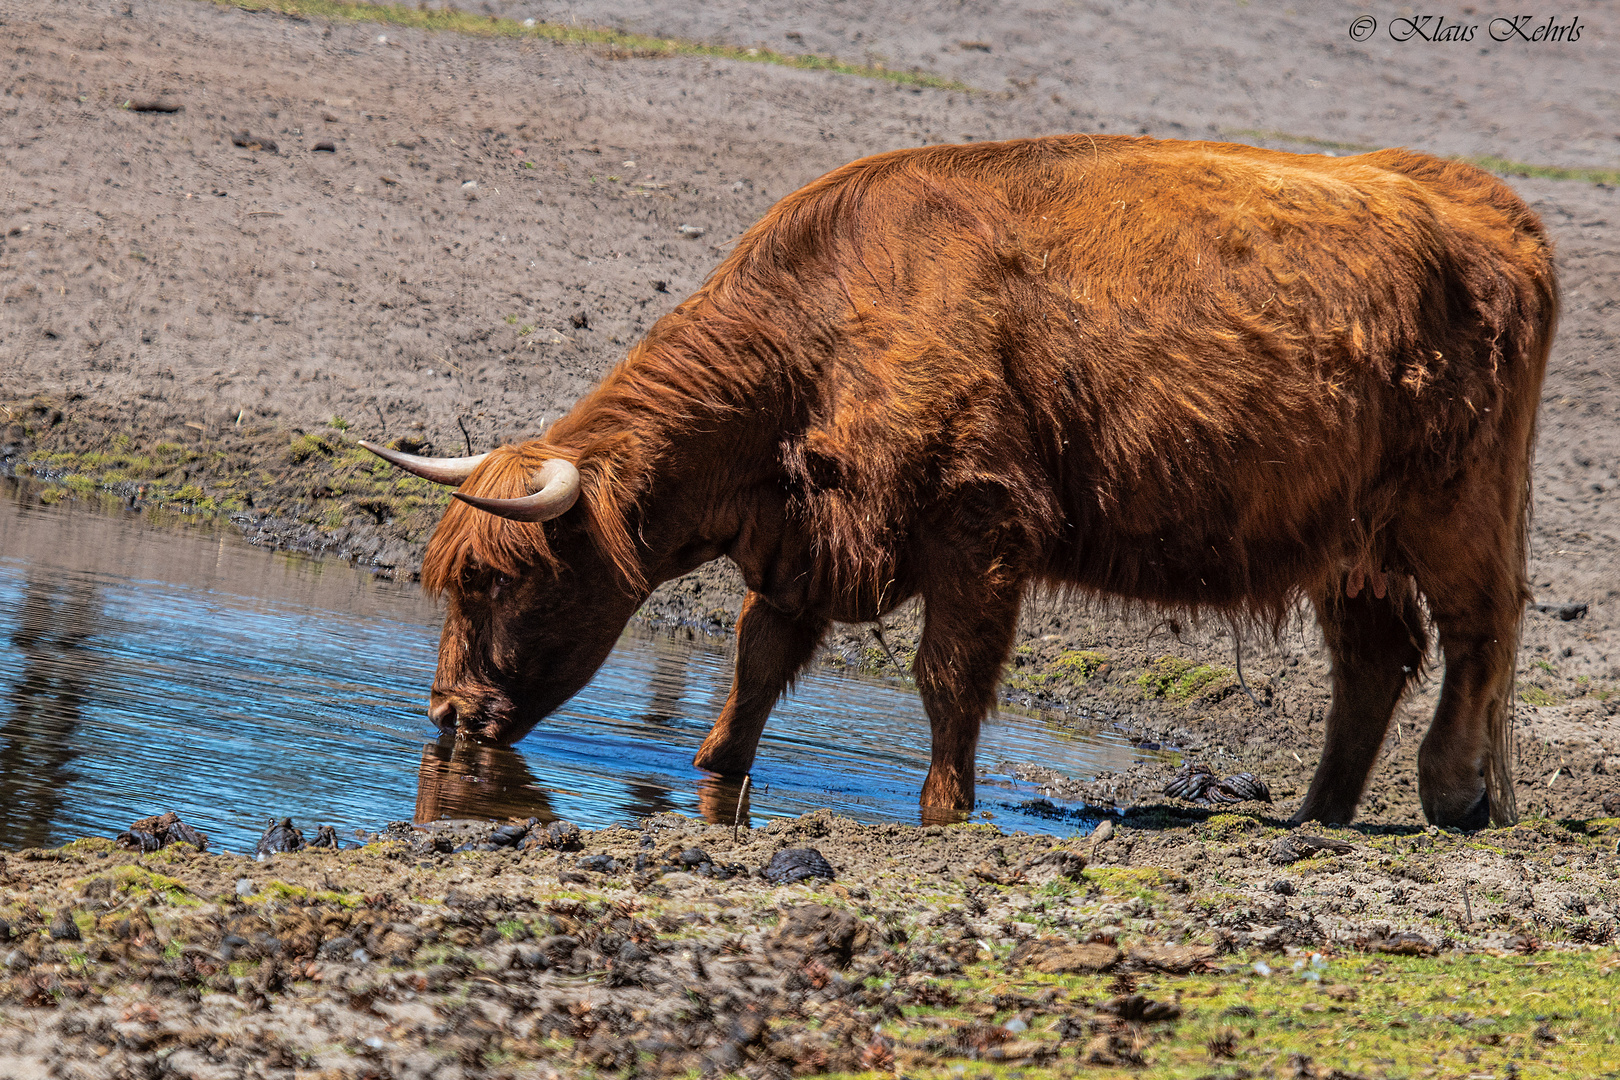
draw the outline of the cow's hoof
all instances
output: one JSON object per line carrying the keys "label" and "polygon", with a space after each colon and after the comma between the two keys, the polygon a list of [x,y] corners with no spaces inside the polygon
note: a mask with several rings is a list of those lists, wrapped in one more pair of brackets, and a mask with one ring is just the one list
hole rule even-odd
{"label": "cow's hoof", "polygon": [[1490,822],[1489,800],[1486,792],[1482,787],[1475,801],[1464,809],[1453,810],[1450,806],[1444,806],[1432,808],[1425,806],[1426,816],[1431,824],[1444,828],[1455,828],[1470,832],[1487,828]]}

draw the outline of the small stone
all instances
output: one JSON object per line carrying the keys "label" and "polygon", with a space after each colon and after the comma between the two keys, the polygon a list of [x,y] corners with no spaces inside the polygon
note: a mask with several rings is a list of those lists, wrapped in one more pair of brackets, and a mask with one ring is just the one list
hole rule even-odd
{"label": "small stone", "polygon": [[677,231],[683,236],[689,239],[696,239],[701,237],[706,233],[706,228],[685,224],[679,225]]}
{"label": "small stone", "polygon": [[812,878],[834,879],[836,875],[833,867],[818,850],[811,848],[784,849],[775,853],[762,871],[762,877],[775,884],[792,884]]}
{"label": "small stone", "polygon": [[354,952],[357,943],[351,938],[346,936],[339,936],[324,943],[317,950],[317,957],[324,959],[340,958],[350,955]]}
{"label": "small stone", "polygon": [[7,954],[4,962],[7,968],[16,971],[26,970],[30,965],[29,957],[20,949],[14,949]]}
{"label": "small stone", "polygon": [[497,846],[514,846],[520,843],[529,833],[529,827],[524,824],[505,824],[496,828],[490,837],[489,842]]}
{"label": "small stone", "polygon": [[52,939],[58,941],[82,941],[82,936],[70,910],[64,908],[59,910],[49,929]]}
{"label": "small stone", "polygon": [[1091,835],[1092,843],[1096,845],[1107,843],[1115,834],[1115,828],[1112,821],[1104,820],[1094,829]]}
{"label": "small stone", "polygon": [[544,846],[561,850],[578,850],[583,846],[579,827],[567,821],[559,820],[550,823],[546,828],[543,842]]}
{"label": "small stone", "polygon": [[1344,841],[1302,832],[1294,832],[1279,838],[1272,847],[1269,858],[1274,865],[1287,865],[1318,854],[1337,855],[1350,853],[1354,846]]}
{"label": "small stone", "polygon": [[241,878],[236,882],[235,891],[238,896],[247,896],[256,893],[256,885],[251,879],[245,878]]}
{"label": "small stone", "polygon": [[300,851],[305,845],[302,832],[292,824],[290,818],[284,817],[278,822],[271,818],[264,833],[259,840],[256,847],[257,854],[261,857],[277,853]]}

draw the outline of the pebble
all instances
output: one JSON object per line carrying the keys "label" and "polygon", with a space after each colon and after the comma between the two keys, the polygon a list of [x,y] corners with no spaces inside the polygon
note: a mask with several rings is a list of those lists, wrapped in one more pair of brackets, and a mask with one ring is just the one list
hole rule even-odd
{"label": "pebble", "polygon": [[82,941],[82,936],[70,910],[64,908],[59,910],[49,929],[52,939],[58,941]]}
{"label": "pebble", "polygon": [[251,879],[245,878],[241,878],[236,882],[235,889],[236,894],[240,896],[247,896],[256,893],[256,885]]}
{"label": "pebble", "polygon": [[832,881],[835,877],[834,868],[817,849],[810,848],[781,850],[774,854],[762,871],[762,877],[775,884],[792,884],[811,878],[824,878]]}
{"label": "pebble", "polygon": [[18,971],[25,970],[29,967],[29,960],[26,954],[20,949],[14,949],[9,952],[4,960],[7,968]]}
{"label": "pebble", "polygon": [[1103,844],[1112,839],[1115,833],[1115,828],[1112,822],[1104,819],[1095,829],[1091,835],[1093,844]]}
{"label": "pebble", "polygon": [[706,229],[701,227],[683,224],[676,229],[681,235],[690,239],[695,239],[705,235]]}

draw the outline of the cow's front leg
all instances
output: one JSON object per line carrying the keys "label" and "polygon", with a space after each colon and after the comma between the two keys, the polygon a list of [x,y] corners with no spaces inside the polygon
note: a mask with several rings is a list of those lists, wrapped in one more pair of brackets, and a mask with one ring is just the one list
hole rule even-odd
{"label": "cow's front leg", "polygon": [[993,706],[1001,671],[1011,651],[1023,589],[1020,582],[981,571],[947,579],[942,590],[925,594],[925,623],[913,670],[932,731],[932,763],[919,800],[925,809],[971,810],[974,804],[976,746],[981,722]]}
{"label": "cow's front leg", "polygon": [[698,768],[721,774],[739,776],[749,771],[756,755],[757,746],[771,708],[811,658],[829,626],[827,619],[808,616],[790,616],[771,607],[758,592],[747,594],[736,628],[737,656],[732,686],[721,714],[693,760]]}

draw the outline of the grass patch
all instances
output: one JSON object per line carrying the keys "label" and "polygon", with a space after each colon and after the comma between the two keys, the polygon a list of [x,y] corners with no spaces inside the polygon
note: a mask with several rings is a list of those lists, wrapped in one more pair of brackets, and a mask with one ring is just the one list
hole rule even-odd
{"label": "grass patch", "polygon": [[[1119,993],[1112,974],[1045,976],[1030,971],[1008,972],[996,963],[969,963],[959,975],[928,980],[936,1001],[908,1005],[882,1028],[894,1045],[896,1073],[919,1080],[1038,1080],[1076,1076],[1148,1080],[1280,1076],[1482,1077],[1541,1076],[1615,1077],[1620,1020],[1613,1006],[1615,951],[1541,953],[1537,958],[1449,955],[1427,958],[1348,953],[1318,960],[1254,953],[1223,958],[1223,971],[1202,975],[1141,978],[1136,990],[1152,1000],[1179,1004],[1181,1015],[1175,1020],[1112,1028],[1122,1036],[1112,1049],[1126,1048],[1140,1059],[1087,1062],[1089,1031],[1076,1039],[1065,1003],[1105,1002]],[[1037,1010],[1016,1046],[1041,1046],[1049,1057],[999,1062],[972,1051],[955,1033],[1004,1022],[1019,1012],[1011,998],[1037,999],[1054,993],[1060,1003]],[[1263,960],[1272,973],[1262,977],[1251,965]],[[1004,996],[1010,1004],[993,1010],[984,1004]],[[1309,1065],[1290,1061],[1296,1053],[1308,1056]]]}
{"label": "grass patch", "polygon": [[313,889],[273,879],[262,884],[256,893],[242,899],[250,901],[283,900],[299,904],[328,903],[351,909],[360,907],[365,899],[362,894]]}
{"label": "grass patch", "polygon": [[1220,813],[1212,816],[1203,823],[1204,834],[1210,840],[1228,840],[1236,836],[1260,830],[1265,827],[1260,820],[1250,815],[1227,813]]}
{"label": "grass patch", "polygon": [[973,90],[963,83],[918,71],[895,71],[878,64],[850,64],[829,56],[780,53],[770,49],[708,44],[561,23],[537,22],[531,27],[517,20],[469,13],[452,7],[429,9],[393,4],[370,4],[346,0],[216,0],[247,11],[267,11],[297,17],[386,24],[420,30],[452,32],[471,36],[545,40],[561,44],[598,46],[617,58],[695,57],[770,64],[802,70],[821,71],[887,81],[903,85],[964,92]]}
{"label": "grass patch", "polygon": [[1147,697],[1186,700],[1213,684],[1232,676],[1230,669],[1209,665],[1200,665],[1179,657],[1161,657],[1137,678],[1137,683]]}
{"label": "grass patch", "polygon": [[[1455,156],[1450,158],[1496,174],[1613,185],[1620,184],[1620,170],[1582,167],[1565,167],[1526,163],[1491,155]],[[1382,147],[1364,144],[1343,142],[1264,129],[1224,129],[1221,134],[1228,137],[1285,142],[1327,150],[1342,151],[1356,154],[1376,151]]]}
{"label": "grass patch", "polygon": [[1164,869],[1156,867],[1091,867],[1082,872],[1082,877],[1098,889],[1113,895],[1152,901],[1159,897],[1159,890],[1167,883],[1169,874]]}
{"label": "grass patch", "polygon": [[[95,875],[110,880],[113,893],[123,896],[148,896],[172,905],[183,906],[194,906],[199,903],[183,882],[136,865],[127,864],[113,868],[105,875]],[[78,883],[82,892],[86,883],[94,879],[86,878]]]}
{"label": "grass patch", "polygon": [[1531,683],[1521,683],[1518,688],[1519,700],[1525,704],[1535,707],[1557,706],[1565,703],[1565,699],[1562,694]]}

